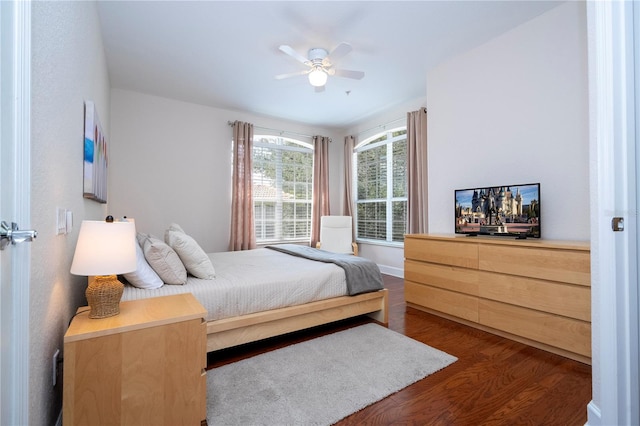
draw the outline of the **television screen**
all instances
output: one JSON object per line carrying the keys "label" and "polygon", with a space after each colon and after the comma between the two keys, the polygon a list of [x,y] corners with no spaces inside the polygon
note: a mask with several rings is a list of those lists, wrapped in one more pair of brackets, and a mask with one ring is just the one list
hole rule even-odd
{"label": "television screen", "polygon": [[460,234],[510,236],[521,238],[531,237],[539,239],[541,235],[540,210],[540,183],[501,186],[455,190],[455,232]]}

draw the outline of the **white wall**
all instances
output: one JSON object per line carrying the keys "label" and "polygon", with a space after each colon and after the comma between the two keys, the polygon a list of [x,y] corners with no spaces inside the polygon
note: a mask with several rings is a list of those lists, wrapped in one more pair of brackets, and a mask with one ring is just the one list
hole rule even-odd
{"label": "white wall", "polygon": [[584,2],[568,2],[476,48],[456,57],[430,71],[427,76],[427,87],[429,174],[429,232],[434,233],[453,233],[453,189],[537,182],[541,182],[541,205],[542,239],[589,240],[589,170],[586,14]]}
{"label": "white wall", "polygon": [[[96,7],[94,2],[32,2],[31,161],[31,224],[38,232],[38,237],[32,244],[30,299],[30,334],[29,425],[53,425],[61,409],[61,381],[54,389],[52,385],[52,357],[56,348],[63,349],[63,337],[72,314],[78,306],[85,304],[84,297],[86,278],[73,276],[69,272],[80,224],[83,219],[99,219],[104,217],[105,206],[83,198],[84,100],[91,100],[95,102],[105,133],[109,136],[109,85]],[[75,225],[73,232],[67,235],[55,235],[57,206],[73,210]]]}
{"label": "white wall", "polygon": [[[337,190],[340,186],[341,150],[339,133],[260,116],[199,105],[129,91],[113,89],[111,93],[111,113],[112,133],[110,141],[109,190],[109,212],[115,216],[127,216],[136,218],[137,230],[163,237],[165,230],[172,221],[180,224],[186,232],[192,235],[206,252],[227,251],[229,238],[231,187],[231,151],[232,129],[226,122],[238,120],[250,122],[257,126],[309,135],[321,134],[333,138],[330,153],[331,206],[339,206],[341,193]],[[254,129],[254,133],[260,133],[261,129]]]}

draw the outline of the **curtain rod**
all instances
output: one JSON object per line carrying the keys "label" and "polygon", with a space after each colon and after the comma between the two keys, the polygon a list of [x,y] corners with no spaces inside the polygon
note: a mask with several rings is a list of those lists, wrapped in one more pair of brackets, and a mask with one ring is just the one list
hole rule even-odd
{"label": "curtain rod", "polygon": [[[406,120],[406,115],[405,117],[401,117],[390,121],[384,124],[383,124],[364,130],[361,131],[355,134],[358,136],[361,134],[374,130],[382,128],[382,129],[386,129],[387,126],[398,121],[402,120]],[[419,109],[425,111],[426,113],[426,109],[427,108],[423,107]]]}
{"label": "curtain rod", "polygon": [[406,117],[402,117],[395,119],[383,124],[364,130],[361,131],[356,134],[358,136],[364,133],[374,130],[382,128],[382,129],[386,129],[386,126],[401,120],[406,120]]}
{"label": "curtain rod", "polygon": [[[270,128],[254,125],[254,128],[270,131],[276,132],[277,133],[281,136],[285,134],[294,135],[304,137],[311,139],[313,138],[313,136],[295,132],[277,129]],[[227,124],[232,127],[234,127],[233,126],[235,122],[231,121],[228,121]],[[329,141],[332,142],[332,140],[330,137]]]}

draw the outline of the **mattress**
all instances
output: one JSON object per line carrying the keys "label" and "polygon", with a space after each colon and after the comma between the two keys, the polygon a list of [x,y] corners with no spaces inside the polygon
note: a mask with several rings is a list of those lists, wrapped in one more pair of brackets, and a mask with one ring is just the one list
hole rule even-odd
{"label": "mattress", "polygon": [[268,249],[261,248],[253,250],[215,253],[208,253],[215,269],[216,279],[206,280],[189,276],[186,285],[164,285],[158,289],[141,289],[125,284],[122,300],[132,300],[191,292],[208,312],[209,321],[302,304],[325,299],[347,295],[347,290],[344,270],[335,264],[313,261]]}

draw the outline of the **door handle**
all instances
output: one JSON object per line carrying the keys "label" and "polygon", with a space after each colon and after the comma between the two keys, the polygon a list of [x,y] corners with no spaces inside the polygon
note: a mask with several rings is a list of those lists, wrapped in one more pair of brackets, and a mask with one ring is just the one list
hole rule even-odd
{"label": "door handle", "polygon": [[14,222],[12,222],[10,227],[5,221],[2,221],[0,225],[0,250],[4,250],[5,247],[10,243],[14,245],[20,243],[27,241],[28,243],[37,237],[37,231],[33,230],[19,230],[18,225]]}
{"label": "door handle", "polygon": [[611,222],[612,230],[615,232],[619,232],[624,231],[624,218],[620,217],[613,217]]}

